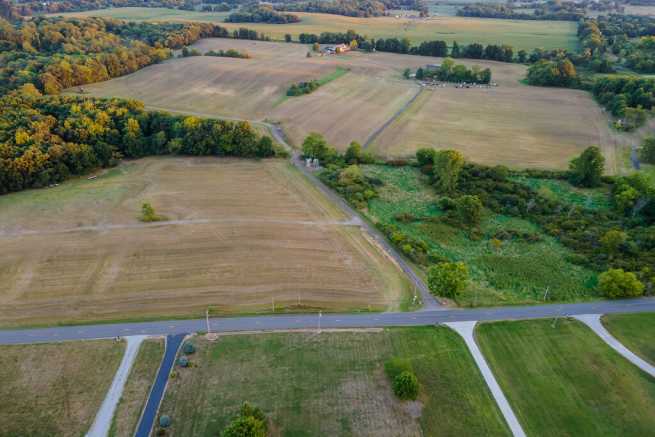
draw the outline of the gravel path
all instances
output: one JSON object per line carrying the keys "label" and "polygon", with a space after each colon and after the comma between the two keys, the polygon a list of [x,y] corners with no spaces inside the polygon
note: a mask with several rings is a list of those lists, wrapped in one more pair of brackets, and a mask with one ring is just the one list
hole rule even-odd
{"label": "gravel path", "polygon": [[474,329],[477,323],[476,321],[469,321],[465,322],[458,322],[446,323],[444,324],[457,332],[464,340],[472,356],[500,409],[512,433],[516,437],[525,437],[526,435],[507,400],[502,390],[496,380],[477,344],[474,338]]}
{"label": "gravel path", "polygon": [[120,400],[128,377],[133,364],[137,356],[141,343],[148,337],[143,335],[125,337],[127,345],[124,355],[110,387],[90,429],[86,435],[88,437],[104,437],[108,435],[112,422],[116,408]]}
{"label": "gravel path", "polygon": [[600,338],[621,355],[648,374],[655,377],[655,367],[632,352],[608,332],[601,322],[601,314],[584,314],[572,316],[586,325],[594,331]]}

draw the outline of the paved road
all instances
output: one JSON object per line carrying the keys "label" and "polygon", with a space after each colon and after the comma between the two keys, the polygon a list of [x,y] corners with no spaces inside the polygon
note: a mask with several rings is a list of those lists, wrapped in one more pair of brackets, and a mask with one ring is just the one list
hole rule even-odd
{"label": "paved road", "polygon": [[[561,317],[585,314],[629,313],[634,312],[655,312],[655,297],[635,299],[572,304],[505,307],[468,309],[442,309],[400,313],[396,312],[355,314],[326,314],[321,317],[321,329],[433,325],[447,322],[470,321],[490,321]],[[203,319],[107,324],[14,330],[0,330],[0,344],[16,344],[102,338],[112,338],[116,336],[141,335],[171,335],[205,331],[206,327]],[[318,328],[318,314],[290,314],[210,319],[211,330],[215,332],[228,332],[263,331]]]}
{"label": "paved road", "polygon": [[158,373],[151,389],[150,394],[139,421],[135,437],[148,437],[150,434],[157,416],[159,409],[169,378],[170,373],[175,363],[175,359],[178,351],[186,334],[184,333],[176,333],[176,335],[167,335],[165,351]]}

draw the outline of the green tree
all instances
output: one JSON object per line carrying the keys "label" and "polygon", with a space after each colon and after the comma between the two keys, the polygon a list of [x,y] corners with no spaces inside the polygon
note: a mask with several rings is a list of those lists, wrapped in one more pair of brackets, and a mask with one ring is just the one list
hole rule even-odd
{"label": "green tree", "polygon": [[419,67],[416,72],[415,78],[418,80],[420,80],[424,79],[425,74],[423,68]]}
{"label": "green tree", "polygon": [[461,55],[461,51],[459,46],[457,42],[455,41],[454,40],[452,47],[450,56],[453,58],[459,58]]}
{"label": "green tree", "polygon": [[423,167],[427,165],[433,165],[434,163],[437,152],[435,149],[429,148],[422,148],[416,151],[416,158],[419,166]]}
{"label": "green tree", "polygon": [[624,232],[619,229],[615,229],[607,231],[601,238],[600,242],[605,250],[611,258],[615,256],[619,251],[621,247],[628,240],[628,235]]}
{"label": "green tree", "polygon": [[441,296],[451,298],[456,298],[466,287],[468,280],[468,269],[464,263],[460,262],[444,262],[431,266],[428,270],[428,287],[432,293]]}
{"label": "green tree", "polygon": [[285,37],[285,42],[289,43],[292,42],[292,36],[289,34],[285,34],[284,39]]}
{"label": "green tree", "polygon": [[147,202],[143,202],[141,210],[141,215],[140,220],[144,222],[150,222],[161,221],[162,217],[158,216],[155,211],[151,204]]}
{"label": "green tree", "polygon": [[332,161],[336,158],[337,154],[335,149],[328,145],[326,141],[322,135],[318,133],[310,133],[303,142],[302,148],[304,157],[309,158],[314,158],[319,159],[322,163],[326,164]]}
{"label": "green tree", "polygon": [[221,434],[222,437],[266,437],[266,430],[263,422],[251,416],[244,417],[240,416],[236,418],[225,428]]}
{"label": "green tree", "polygon": [[372,162],[372,156],[364,152],[361,145],[357,141],[351,142],[344,155],[344,159],[347,164],[361,164],[368,163]]}
{"label": "green tree", "polygon": [[575,185],[585,187],[595,187],[600,185],[604,167],[605,160],[598,147],[592,146],[586,149],[580,156],[572,160],[569,166],[571,173],[571,182]]}
{"label": "green tree", "polygon": [[418,392],[419,387],[417,378],[412,372],[408,371],[403,371],[395,377],[393,381],[392,386],[394,392],[397,397],[403,400],[414,400],[417,398]]}
{"label": "green tree", "polygon": [[440,191],[446,193],[452,193],[456,189],[460,173],[464,164],[464,157],[460,152],[453,150],[445,150],[437,153],[434,160],[434,172],[436,188]]}
{"label": "green tree", "polygon": [[641,145],[640,150],[640,159],[647,163],[651,164],[655,164],[655,136],[650,136],[645,139]]}
{"label": "green tree", "polygon": [[455,211],[458,217],[459,222],[469,227],[475,227],[480,226],[483,206],[478,196],[472,195],[463,195],[455,200]]}
{"label": "green tree", "polygon": [[610,269],[605,272],[600,274],[599,279],[599,288],[604,295],[609,298],[617,298],[641,296],[644,291],[644,285],[633,272],[626,272],[622,269]]}

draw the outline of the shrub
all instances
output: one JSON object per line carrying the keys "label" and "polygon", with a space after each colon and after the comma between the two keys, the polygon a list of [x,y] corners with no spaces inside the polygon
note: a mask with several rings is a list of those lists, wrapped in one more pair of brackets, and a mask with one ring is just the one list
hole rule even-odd
{"label": "shrub", "polygon": [[150,203],[146,202],[142,204],[140,220],[143,222],[154,222],[163,220],[163,217],[156,214],[154,209]]}
{"label": "shrub", "polygon": [[189,363],[189,361],[187,357],[185,356],[181,356],[178,360],[178,365],[185,368],[188,367]]}
{"label": "shrub", "polygon": [[599,276],[599,288],[607,298],[617,298],[641,296],[644,291],[644,284],[638,280],[636,275],[631,272],[626,272],[622,269],[610,269]]}
{"label": "shrub", "polygon": [[247,402],[244,403],[240,409],[239,413],[223,431],[220,437],[266,437],[268,427],[266,417],[261,409],[253,406]]}
{"label": "shrub", "polygon": [[436,153],[436,149],[427,148],[423,148],[416,151],[416,157],[419,167],[423,167],[427,165],[433,165],[435,159]]}
{"label": "shrub", "polygon": [[398,375],[394,378],[392,386],[394,392],[397,397],[403,400],[415,400],[418,394],[418,381],[416,377],[412,372],[408,371],[403,371]]}
{"label": "shrub", "polygon": [[161,415],[159,419],[159,426],[162,428],[168,428],[171,424],[171,418],[167,415]]}
{"label": "shrub", "polygon": [[465,264],[461,262],[449,263],[451,262],[444,262],[431,266],[428,270],[428,287],[432,293],[443,297],[454,298],[465,289],[468,279],[468,270]]}
{"label": "shrub", "polygon": [[189,355],[195,353],[196,349],[193,343],[189,342],[186,342],[183,347],[183,350],[184,354]]}

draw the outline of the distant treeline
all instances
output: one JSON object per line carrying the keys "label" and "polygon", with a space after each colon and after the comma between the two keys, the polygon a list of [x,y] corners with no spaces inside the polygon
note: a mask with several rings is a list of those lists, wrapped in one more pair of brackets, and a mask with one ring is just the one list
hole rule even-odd
{"label": "distant treeline", "polygon": [[[430,69],[418,68],[415,75],[416,79],[421,80],[427,78],[435,79],[440,81],[449,82],[462,82],[484,84],[490,84],[492,75],[490,68],[482,69],[477,66],[469,68],[462,64],[456,64],[452,58],[445,58],[438,68]],[[409,78],[408,70],[405,70],[405,76]]]}
{"label": "distant treeline", "polygon": [[504,4],[479,4],[465,5],[457,10],[457,16],[505,19],[538,20],[571,21],[577,21],[585,16],[585,8],[573,2],[563,2],[559,3],[551,2],[547,2],[535,7],[533,12],[525,12],[512,6]]}
{"label": "distant treeline", "polygon": [[278,24],[295,23],[301,21],[297,15],[282,13],[274,10],[271,6],[261,5],[244,8],[230,14],[225,20],[225,22],[238,23],[261,23]]}
{"label": "distant treeline", "polygon": [[178,49],[193,43],[202,38],[215,37],[245,39],[267,39],[254,31],[242,28],[231,32],[220,26],[208,23],[189,23],[185,24],[171,23],[138,23],[96,18],[80,19],[46,18],[41,17],[28,21],[23,21],[12,24],[0,18],[0,95],[27,84],[31,84],[44,94],[56,94],[66,88],[105,80],[134,72],[145,66],[165,60],[171,56],[171,49]]}
{"label": "distant treeline", "polygon": [[439,40],[423,42],[417,45],[412,45],[408,39],[389,38],[369,39],[350,30],[344,33],[324,32],[319,35],[304,33],[299,34],[299,42],[306,44],[338,44],[356,41],[358,48],[367,51],[378,51],[425,56],[445,57],[494,60],[494,61],[509,62],[531,63],[543,59],[547,59],[556,56],[555,52],[536,49],[530,54],[524,50],[520,50],[515,54],[513,47],[508,45],[497,45],[493,44],[485,45],[474,43],[461,46],[455,41],[450,49],[446,42]]}
{"label": "distant treeline", "polygon": [[179,154],[248,157],[269,157],[276,153],[270,136],[261,136],[246,122],[233,122],[171,115],[167,113],[145,111],[141,102],[115,99],[93,99],[74,96],[39,96],[34,87],[28,86],[20,92],[15,92],[0,98],[0,107],[4,108],[0,114],[0,194],[30,188],[37,188],[60,182],[71,176],[85,174],[96,168],[116,165],[122,157],[135,158],[151,155]]}
{"label": "distant treeline", "polygon": [[325,1],[321,0],[280,1],[274,2],[275,9],[282,11],[324,13],[339,15],[358,17],[370,17],[386,15],[389,9],[409,9],[419,11],[422,15],[427,14],[427,6],[420,0],[329,0]]}

